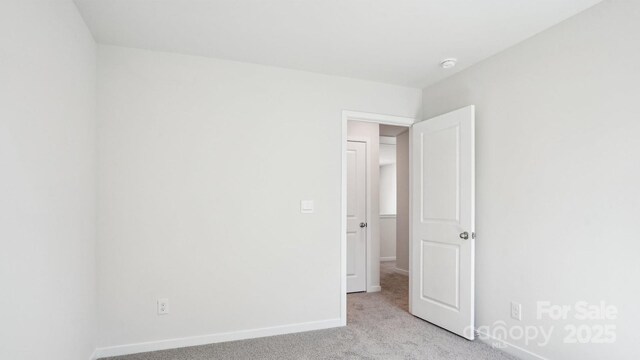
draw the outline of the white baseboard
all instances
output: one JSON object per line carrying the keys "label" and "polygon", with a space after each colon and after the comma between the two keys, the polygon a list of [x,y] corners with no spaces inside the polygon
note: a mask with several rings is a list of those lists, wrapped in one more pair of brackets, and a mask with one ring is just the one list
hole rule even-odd
{"label": "white baseboard", "polygon": [[395,269],[394,267],[394,271],[399,274],[407,276],[409,275],[409,272],[407,270],[401,269],[396,267]]}
{"label": "white baseboard", "polygon": [[89,359],[90,360],[96,360],[98,357],[97,349],[95,349],[91,355]]}
{"label": "white baseboard", "polygon": [[95,358],[126,355],[130,354],[202,345],[223,342],[256,338],[278,335],[316,330],[324,329],[343,326],[340,318],[335,319],[295,324],[230,332],[171,339],[114,346],[98,348],[94,353]]}
{"label": "white baseboard", "polygon": [[380,292],[381,290],[381,286],[379,285],[369,285],[367,289],[367,292]]}
{"label": "white baseboard", "polygon": [[380,261],[383,262],[396,261],[396,257],[395,256],[393,257],[380,257]]}
{"label": "white baseboard", "polygon": [[524,360],[548,360],[548,359],[523,348],[500,339],[494,337],[484,332],[480,332],[476,330],[476,332],[479,336],[476,338],[480,341],[511,355]]}

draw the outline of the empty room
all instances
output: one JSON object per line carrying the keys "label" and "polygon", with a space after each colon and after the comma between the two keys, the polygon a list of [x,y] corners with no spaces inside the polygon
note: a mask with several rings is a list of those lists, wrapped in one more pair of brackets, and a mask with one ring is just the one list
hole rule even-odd
{"label": "empty room", "polygon": [[545,359],[554,360],[639,359],[640,236],[640,0],[4,0],[0,1],[0,360],[430,359]]}

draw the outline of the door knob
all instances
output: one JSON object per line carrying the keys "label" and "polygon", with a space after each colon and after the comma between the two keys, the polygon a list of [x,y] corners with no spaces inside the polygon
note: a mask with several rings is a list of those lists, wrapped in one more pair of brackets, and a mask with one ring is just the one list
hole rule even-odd
{"label": "door knob", "polygon": [[470,237],[469,236],[468,232],[464,232],[462,233],[458,236],[462,239],[466,240]]}
{"label": "door knob", "polygon": [[367,227],[367,223],[363,222],[362,221],[359,225],[360,228],[363,228]]}

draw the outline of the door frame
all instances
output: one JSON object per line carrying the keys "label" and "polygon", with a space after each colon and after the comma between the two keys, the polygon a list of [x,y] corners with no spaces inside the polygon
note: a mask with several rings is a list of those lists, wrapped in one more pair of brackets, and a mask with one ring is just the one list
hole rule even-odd
{"label": "door frame", "polygon": [[[416,118],[380,114],[354,111],[342,110],[342,117],[341,146],[341,253],[341,280],[340,305],[341,303],[340,316],[340,322],[342,326],[346,326],[347,322],[347,292],[346,269],[347,256],[346,249],[346,233],[347,225],[346,221],[347,205],[347,156],[346,158],[348,136],[347,132],[348,126],[348,121],[357,121],[374,123],[386,125],[391,125],[407,127],[410,132],[410,127],[416,122]],[[371,277],[372,265],[370,260],[367,255],[366,273],[367,283],[366,288],[368,292],[380,291],[380,286],[375,287],[368,284]],[[370,186],[367,186],[367,221],[371,221],[374,218],[371,216],[369,204],[370,192]],[[372,227],[367,227],[366,248],[370,250],[372,237],[371,235]],[[368,178],[370,173],[367,168],[367,176]],[[368,185],[371,179],[367,178]],[[412,179],[410,173],[408,178]],[[367,153],[369,152],[370,145],[368,148]],[[409,154],[411,158],[411,151]]]}

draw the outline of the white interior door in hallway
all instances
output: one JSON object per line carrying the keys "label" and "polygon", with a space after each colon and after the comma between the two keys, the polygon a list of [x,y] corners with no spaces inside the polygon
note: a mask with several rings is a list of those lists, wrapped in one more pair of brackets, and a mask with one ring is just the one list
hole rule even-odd
{"label": "white interior door in hallway", "polygon": [[367,185],[366,172],[367,161],[366,148],[367,144],[364,142],[352,141],[347,141],[347,228],[346,232],[347,250],[347,292],[357,292],[366,291],[366,254],[367,218],[366,189]]}
{"label": "white interior door in hallway", "polygon": [[412,211],[411,226],[410,309],[411,313],[470,340],[474,339],[474,247],[475,243],[474,222],[475,211],[474,196],[474,122],[475,110],[472,105],[464,108],[412,125],[412,178],[411,189]]}

